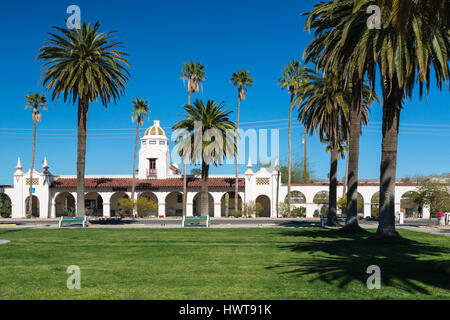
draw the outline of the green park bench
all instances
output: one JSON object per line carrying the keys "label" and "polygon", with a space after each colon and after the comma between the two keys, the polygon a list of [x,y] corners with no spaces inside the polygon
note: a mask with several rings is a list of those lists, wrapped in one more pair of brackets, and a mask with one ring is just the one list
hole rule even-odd
{"label": "green park bench", "polygon": [[[326,217],[320,216],[321,225],[323,228],[326,224],[328,220]],[[336,217],[336,222],[341,223],[345,223],[346,221],[346,217]]]}
{"label": "green park bench", "polygon": [[87,216],[81,217],[72,217],[62,216],[59,222],[59,228],[70,227],[78,227],[81,225],[83,228],[86,227],[86,224],[88,220],[88,218]]}
{"label": "green park bench", "polygon": [[182,220],[182,227],[209,227],[209,216],[184,216]]}

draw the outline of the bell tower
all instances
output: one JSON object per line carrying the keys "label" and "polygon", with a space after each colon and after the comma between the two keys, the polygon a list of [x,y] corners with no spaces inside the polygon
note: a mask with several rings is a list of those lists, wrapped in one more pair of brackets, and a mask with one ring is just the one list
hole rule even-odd
{"label": "bell tower", "polygon": [[169,169],[170,161],[169,141],[165,134],[164,130],[160,126],[160,120],[154,120],[153,126],[149,127],[146,131],[144,136],[140,139],[139,164],[138,179],[163,179],[167,178]]}

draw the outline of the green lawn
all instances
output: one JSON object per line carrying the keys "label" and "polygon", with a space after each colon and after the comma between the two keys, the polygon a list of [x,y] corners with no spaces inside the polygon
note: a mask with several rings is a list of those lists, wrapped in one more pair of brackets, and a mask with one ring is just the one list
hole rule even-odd
{"label": "green lawn", "polygon": [[[375,230],[357,235],[345,235],[333,230],[311,229],[84,229],[42,230],[0,229],[0,239],[12,240],[9,244],[0,245],[0,299],[387,299],[450,299],[450,278],[448,263],[442,263],[450,260],[450,238],[403,230],[400,235],[412,241],[395,244],[381,244],[367,239]],[[367,290],[366,285],[366,268],[373,264],[381,266],[382,288],[378,290]],[[78,265],[81,269],[81,290],[66,289],[66,270],[69,265]]]}

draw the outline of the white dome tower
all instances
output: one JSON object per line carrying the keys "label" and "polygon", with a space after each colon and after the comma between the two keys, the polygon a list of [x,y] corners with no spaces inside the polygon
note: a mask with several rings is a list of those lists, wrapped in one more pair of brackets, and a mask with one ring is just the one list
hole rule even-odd
{"label": "white dome tower", "polygon": [[169,141],[165,134],[164,130],[160,126],[160,120],[154,120],[154,124],[146,130],[145,134],[141,139],[141,145],[139,153],[139,167],[138,175],[139,179],[163,179],[167,178],[169,171],[170,160]]}

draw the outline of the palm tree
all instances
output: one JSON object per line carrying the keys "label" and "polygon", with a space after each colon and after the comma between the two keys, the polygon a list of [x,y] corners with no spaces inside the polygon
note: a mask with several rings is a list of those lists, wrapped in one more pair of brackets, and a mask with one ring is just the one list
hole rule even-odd
{"label": "palm tree", "polygon": [[[183,63],[182,73],[180,77],[183,81],[183,82],[187,81],[188,95],[188,105],[192,104],[191,103],[191,94],[199,91],[202,83],[205,79],[204,65],[200,64],[200,62],[193,62],[191,61],[187,63]],[[182,215],[186,217],[187,197],[187,175],[186,156],[182,153],[183,165],[183,187],[182,210]]]}
{"label": "palm tree", "polygon": [[136,207],[135,204],[135,184],[136,164],[137,152],[139,132],[139,126],[144,124],[144,118],[149,119],[148,113],[150,112],[149,107],[150,103],[149,101],[145,101],[141,98],[142,99],[135,98],[133,102],[132,117],[132,121],[136,121],[137,125],[136,126],[135,149],[134,152],[133,171],[132,184],[131,199],[135,210]]}
{"label": "palm tree", "polygon": [[77,125],[78,129],[77,164],[77,205],[76,216],[85,216],[84,183],[88,109],[90,103],[100,98],[102,104],[106,107],[112,98],[116,102],[125,90],[125,85],[130,74],[126,68],[129,64],[125,58],[126,53],[119,51],[122,46],[120,42],[113,41],[114,32],[98,32],[100,25],[97,21],[94,25],[84,23],[77,29],[70,30],[54,26],[53,28],[60,31],[62,35],[49,33],[49,38],[40,50],[37,58],[46,61],[41,68],[45,69],[41,78],[42,84],[47,90],[53,89],[52,100],[57,99],[61,93],[65,102],[70,101],[74,104],[78,101],[78,108]]}
{"label": "palm tree", "polygon": [[[400,111],[403,107],[405,98],[411,98],[415,82],[419,84],[421,97],[425,83],[427,93],[430,87],[430,73],[433,65],[437,86],[441,90],[443,82],[447,84],[449,77],[448,58],[450,50],[448,13],[450,8],[450,3],[444,0],[430,1],[408,1],[407,10],[401,12],[399,4],[405,0],[395,1],[382,0],[378,3],[381,7],[381,29],[370,29],[366,27],[367,9],[374,2],[367,0],[344,0],[318,4],[309,15],[311,24],[315,24],[317,37],[314,41],[315,53],[328,67],[339,65],[343,70],[343,78],[362,81],[366,73],[372,87],[375,83],[377,71],[380,75],[383,100],[382,150],[380,172],[380,216],[377,235],[381,237],[394,237],[398,235],[395,229],[395,191],[397,148]],[[352,174],[350,169],[349,180]]]}
{"label": "palm tree", "polygon": [[[243,69],[239,69],[234,73],[232,74],[231,81],[234,87],[238,87],[238,97],[237,110],[236,133],[236,144],[238,147],[239,141],[239,128],[240,110],[240,106],[241,100],[245,100],[245,98],[247,91],[247,87],[250,87],[253,83],[253,79],[248,71]],[[236,175],[235,182],[235,191],[234,206],[235,210],[238,210],[238,151],[237,147],[235,158],[235,171]]]}
{"label": "palm tree", "polygon": [[[349,107],[348,115],[349,123],[348,151],[347,200],[347,217],[345,229],[357,231],[360,230],[357,218],[357,200],[359,153],[359,139],[361,132],[361,108],[363,81],[364,77],[352,69],[354,66],[354,52],[350,48],[356,45],[360,39],[356,33],[368,28],[364,19],[364,25],[358,20],[362,24],[354,27],[358,30],[352,29],[353,33],[349,33],[348,21],[352,19],[350,15],[353,9],[353,0],[345,0],[341,1],[331,1],[318,3],[311,12],[306,13],[307,17],[305,29],[310,30],[314,28],[316,37],[306,48],[304,54],[305,62],[312,61],[325,72],[341,75],[342,80],[346,83],[352,83],[351,103]],[[347,41],[342,42],[343,35],[349,35]]]}
{"label": "palm tree", "polygon": [[[339,77],[329,73],[325,78],[317,74],[309,75],[308,83],[303,86],[302,94],[298,97],[296,102],[299,104],[299,119],[311,134],[316,130],[321,140],[327,140],[330,146],[331,157],[329,182],[329,210],[327,222],[330,225],[335,224],[337,208],[337,163],[340,154],[341,142],[347,140],[349,129],[349,120],[348,115],[352,97],[351,85],[346,85]],[[364,86],[363,91],[364,103],[362,107],[361,118],[362,123],[367,124],[369,116],[369,106],[377,96],[373,93],[369,87]]]}
{"label": "palm tree", "polygon": [[[228,110],[223,110],[224,104],[222,103],[218,104],[212,100],[208,100],[205,106],[202,100],[196,100],[193,105],[185,105],[183,108],[187,114],[186,118],[175,124],[172,129],[185,131],[187,134],[179,137],[176,142],[180,142],[181,153],[186,157],[187,155],[191,161],[197,163],[201,163],[201,215],[206,217],[209,213],[208,202],[208,181],[210,164],[218,165],[222,163],[222,159],[228,156],[234,155],[236,151],[236,146],[234,136],[227,135],[227,131],[235,130],[235,124],[228,118],[232,111]],[[200,133],[201,141],[197,140]],[[188,155],[185,150],[190,150]]]}
{"label": "palm tree", "polygon": [[[345,140],[340,140],[338,141],[337,142],[337,161],[342,160],[340,159],[345,159],[345,155],[348,151],[348,147]],[[332,145],[328,139],[324,139],[320,141],[327,144],[326,145],[325,151],[331,155],[332,155],[333,150]],[[346,169],[344,177],[343,190],[342,198],[343,196],[344,198],[346,191],[346,183],[348,168],[348,161],[346,161]],[[333,170],[336,170],[336,176],[337,174],[337,167],[333,166],[333,159],[331,159],[330,172],[329,177],[330,175],[330,186],[332,183],[331,179]],[[327,222],[329,225],[333,223],[333,221],[328,221],[331,219],[328,219]],[[336,187],[337,185],[337,180],[336,182]],[[331,191],[328,192],[331,194]]]}
{"label": "palm tree", "polygon": [[[288,140],[288,196],[287,200],[288,208],[288,215],[290,215],[291,207],[291,155],[292,151],[291,142],[292,112],[294,107],[296,103],[295,98],[300,94],[302,87],[306,82],[307,77],[314,71],[304,65],[300,65],[300,61],[294,60],[286,65],[288,66],[282,68],[283,73],[283,77],[278,80],[278,84],[280,84],[282,89],[287,89],[291,96],[290,100],[289,113]],[[306,159],[303,160],[306,162]]]}
{"label": "palm tree", "polygon": [[30,170],[29,197],[28,204],[28,215],[32,218],[33,196],[32,192],[33,186],[33,176],[35,155],[36,139],[36,129],[37,123],[41,121],[41,110],[48,110],[45,106],[47,102],[46,97],[38,93],[34,93],[26,95],[27,103],[28,103],[25,108],[32,110],[33,130],[33,139],[32,154],[32,158]]}

